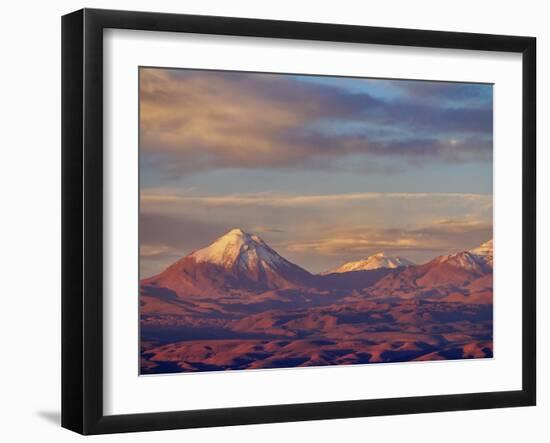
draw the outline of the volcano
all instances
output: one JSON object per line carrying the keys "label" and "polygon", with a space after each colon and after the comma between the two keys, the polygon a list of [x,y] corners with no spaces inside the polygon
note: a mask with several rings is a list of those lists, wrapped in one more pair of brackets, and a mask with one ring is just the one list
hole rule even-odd
{"label": "volcano", "polygon": [[181,296],[198,296],[203,295],[212,296],[217,294],[224,295],[233,290],[242,290],[259,293],[271,290],[306,287],[311,284],[314,276],[307,271],[285,259],[264,242],[259,236],[247,233],[240,229],[232,229],[205,248],[195,251],[181,259],[156,276],[142,281],[142,285],[160,287],[169,289]]}

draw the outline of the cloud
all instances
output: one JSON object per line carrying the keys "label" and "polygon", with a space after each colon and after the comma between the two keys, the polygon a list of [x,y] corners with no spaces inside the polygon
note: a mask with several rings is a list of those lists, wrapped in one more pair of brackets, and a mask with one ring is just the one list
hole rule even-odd
{"label": "cloud", "polygon": [[287,249],[291,251],[312,253],[333,256],[353,256],[360,258],[380,251],[403,254],[424,252],[433,253],[447,253],[472,248],[485,241],[492,238],[492,223],[479,220],[459,220],[436,221],[424,226],[396,228],[390,229],[365,227],[361,229],[336,231],[312,240],[292,242],[287,245]]}
{"label": "cloud", "polygon": [[429,81],[415,81],[404,80],[400,81],[392,81],[392,86],[400,90],[407,95],[413,97],[431,101],[440,101],[450,102],[455,104],[467,104],[481,108],[486,108],[491,106],[492,92],[492,85],[488,84],[451,82]]}
{"label": "cloud", "polygon": [[[178,258],[207,245],[230,229],[238,227],[248,232],[259,234],[266,242],[290,260],[314,272],[325,270],[342,262],[357,259],[382,251],[406,256],[414,261],[421,262],[440,254],[471,248],[491,237],[492,215],[492,195],[467,193],[387,193],[371,192],[318,195],[312,194],[260,193],[201,196],[187,190],[181,194],[170,188],[156,188],[152,194],[141,193],[140,234],[142,245],[147,245],[151,253],[143,261],[153,274]],[[162,245],[170,248],[162,250]]]}
{"label": "cloud", "polygon": [[[492,219],[467,217],[465,218],[444,218],[387,228],[383,226],[373,226],[368,220],[356,221],[354,225],[327,223],[323,219],[302,228],[290,222],[287,229],[273,228],[269,226],[245,227],[246,231],[259,234],[283,256],[313,272],[318,272],[348,261],[360,259],[379,252],[404,256],[418,263],[423,263],[438,255],[451,253],[475,247],[492,237]],[[141,276],[149,276],[157,273],[188,253],[206,246],[234,226],[229,222],[222,226],[209,225],[206,221],[200,227],[184,216],[172,217],[146,216],[141,218],[141,225],[148,229],[153,221],[161,236],[152,239],[147,235],[143,236],[140,248]]]}
{"label": "cloud", "polygon": [[287,232],[286,230],[265,226],[256,226],[251,230],[255,233],[268,233],[283,234]]}
{"label": "cloud", "polygon": [[[369,158],[400,158],[412,160],[454,162],[489,160],[492,152],[492,109],[476,107],[446,107],[436,101],[417,100],[418,92],[409,94],[409,99],[383,100],[366,92],[358,93],[334,86],[297,81],[293,76],[211,71],[142,69],[140,73],[140,143],[142,168],[177,177],[196,172],[220,168],[281,168],[326,167],[347,156],[360,154],[364,163],[369,165]],[[396,135],[381,137],[373,127],[391,128]],[[442,92],[455,88],[446,83],[437,85]],[[354,130],[344,130],[351,121],[356,123]]]}
{"label": "cloud", "polygon": [[167,190],[163,192],[158,188],[154,194],[142,193],[141,200],[143,211],[147,211],[151,207],[164,206],[168,208],[196,206],[200,205],[212,207],[234,206],[238,207],[253,206],[292,207],[321,206],[338,206],[374,200],[382,200],[386,201],[393,200],[423,200],[429,202],[445,201],[464,202],[479,205],[492,204],[492,195],[488,194],[460,193],[384,193],[377,192],[350,193],[319,195],[308,195],[273,193],[261,193],[235,194],[215,196],[195,196],[175,193],[175,190]]}
{"label": "cloud", "polygon": [[140,258],[153,258],[163,256],[170,254],[174,254],[175,252],[173,248],[167,245],[161,244],[140,244]]}
{"label": "cloud", "polygon": [[182,213],[174,213],[162,210],[148,211],[142,208],[140,212],[139,224],[140,244],[147,245],[146,251],[155,252],[169,252],[167,249],[161,250],[165,246],[180,254],[184,253],[187,248],[200,247],[204,246],[203,242],[205,238],[212,239],[219,235],[221,235],[226,227],[223,223],[210,220],[206,220],[202,217],[196,218],[187,215],[185,211]]}

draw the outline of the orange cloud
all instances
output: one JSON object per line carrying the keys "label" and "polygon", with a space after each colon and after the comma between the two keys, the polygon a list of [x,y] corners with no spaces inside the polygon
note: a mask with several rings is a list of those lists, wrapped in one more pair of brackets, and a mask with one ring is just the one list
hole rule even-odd
{"label": "orange cloud", "polygon": [[312,240],[289,242],[286,246],[288,251],[338,256],[346,255],[358,258],[381,251],[406,254],[412,252],[446,253],[463,250],[477,245],[482,242],[492,238],[492,223],[478,220],[451,220],[443,224],[438,221],[425,225],[390,229],[366,227],[360,230],[335,230]]}

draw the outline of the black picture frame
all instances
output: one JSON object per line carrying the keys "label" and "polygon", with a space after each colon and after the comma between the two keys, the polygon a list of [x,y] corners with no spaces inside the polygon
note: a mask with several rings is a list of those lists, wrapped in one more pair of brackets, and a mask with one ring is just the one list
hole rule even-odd
{"label": "black picture frame", "polygon": [[[535,405],[536,397],[536,38],[525,37],[417,30],[205,16],[84,9],[63,16],[62,24],[62,426],[82,434],[95,434],[310,420],[481,409]],[[523,73],[522,122],[523,183],[522,332],[522,390],[510,391],[314,403],[118,415],[105,415],[103,411],[103,301],[102,297],[103,241],[103,77],[103,31],[108,28],[307,40],[508,52],[522,54]]]}

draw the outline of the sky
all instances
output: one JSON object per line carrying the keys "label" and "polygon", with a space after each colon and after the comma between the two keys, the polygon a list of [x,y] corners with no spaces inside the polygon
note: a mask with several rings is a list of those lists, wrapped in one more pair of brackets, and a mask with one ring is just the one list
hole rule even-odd
{"label": "sky", "polygon": [[181,257],[206,246],[234,227],[258,235],[281,255],[311,272],[320,272],[380,252],[405,257],[422,264],[435,256],[470,249],[492,237],[493,86],[484,84],[197,70],[140,67],[140,272],[142,278],[156,274]]}

